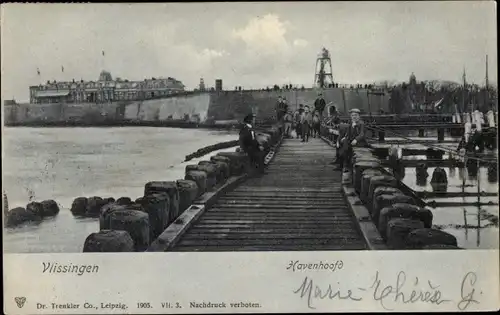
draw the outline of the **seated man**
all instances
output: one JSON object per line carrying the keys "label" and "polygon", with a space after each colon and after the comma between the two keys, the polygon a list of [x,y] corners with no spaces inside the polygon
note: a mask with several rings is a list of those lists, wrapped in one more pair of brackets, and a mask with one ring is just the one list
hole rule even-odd
{"label": "seated man", "polygon": [[345,132],[345,135],[340,135],[339,146],[339,153],[340,161],[338,169],[342,169],[346,172],[350,171],[343,167],[349,165],[352,155],[352,148],[355,146],[366,146],[367,142],[365,138],[364,123],[360,119],[360,111],[357,109],[353,109],[350,111],[351,115],[351,122]]}
{"label": "seated man", "polygon": [[255,114],[250,114],[245,117],[243,121],[244,123],[241,129],[239,134],[239,138],[240,146],[244,152],[248,154],[251,169],[257,168],[255,169],[260,173],[264,173],[264,158],[263,147],[259,145],[259,144],[255,136],[255,132],[253,128],[253,124],[255,123]]}

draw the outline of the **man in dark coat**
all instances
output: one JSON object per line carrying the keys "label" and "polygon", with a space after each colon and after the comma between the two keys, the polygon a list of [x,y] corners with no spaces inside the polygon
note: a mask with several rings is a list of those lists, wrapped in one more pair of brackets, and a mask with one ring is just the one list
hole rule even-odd
{"label": "man in dark coat", "polygon": [[360,111],[357,109],[353,109],[350,111],[351,115],[351,122],[346,131],[345,134],[339,136],[339,153],[340,161],[338,169],[344,169],[344,172],[348,172],[349,170],[343,166],[349,165],[352,155],[352,149],[354,146],[361,147],[368,145],[365,136],[365,130],[364,123],[360,119]]}
{"label": "man in dark coat", "polygon": [[264,173],[264,154],[262,146],[260,146],[256,138],[255,133],[253,126],[255,123],[255,114],[249,114],[244,118],[242,127],[239,134],[239,140],[240,146],[244,152],[248,155],[250,162],[251,169],[255,168],[259,173]]}
{"label": "man in dark coat", "polygon": [[322,93],[320,93],[314,103],[314,107],[319,113],[321,118],[322,116],[323,118],[323,112],[326,106],[326,103],[324,99],[323,98]]}
{"label": "man in dark coat", "polygon": [[297,138],[302,138],[302,126],[300,121],[303,113],[304,111],[304,107],[302,103],[301,105],[300,103],[299,108],[294,114],[295,129],[297,136]]}
{"label": "man in dark coat", "polygon": [[278,99],[276,106],[276,117],[278,122],[280,122],[286,113],[287,109],[288,106],[286,102],[286,98],[280,96]]}

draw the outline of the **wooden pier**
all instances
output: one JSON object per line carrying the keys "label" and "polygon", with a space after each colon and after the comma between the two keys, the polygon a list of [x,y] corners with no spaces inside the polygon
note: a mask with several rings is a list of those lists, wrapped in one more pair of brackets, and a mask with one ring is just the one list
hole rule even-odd
{"label": "wooden pier", "polygon": [[217,199],[216,203],[199,216],[181,236],[170,251],[289,251],[298,250],[302,251],[325,250],[358,250],[369,249],[369,241],[364,237],[356,216],[350,207],[342,191],[342,173],[335,170],[329,163],[334,160],[335,151],[321,139],[311,138],[308,143],[302,143],[297,139],[288,139],[284,140],[273,161],[267,169],[266,174],[249,179]]}

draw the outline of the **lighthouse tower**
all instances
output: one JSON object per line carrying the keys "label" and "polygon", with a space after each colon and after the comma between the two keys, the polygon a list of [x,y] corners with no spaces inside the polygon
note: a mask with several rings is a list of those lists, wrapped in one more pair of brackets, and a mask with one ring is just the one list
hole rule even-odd
{"label": "lighthouse tower", "polygon": [[319,88],[325,88],[333,84],[334,84],[332,72],[332,67],[330,55],[329,51],[323,47],[321,52],[318,56],[316,61],[315,74],[314,84]]}

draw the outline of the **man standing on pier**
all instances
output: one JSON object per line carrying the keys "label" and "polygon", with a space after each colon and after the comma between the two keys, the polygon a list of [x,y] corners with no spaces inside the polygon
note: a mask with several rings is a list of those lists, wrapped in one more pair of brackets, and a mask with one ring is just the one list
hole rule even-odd
{"label": "man standing on pier", "polygon": [[344,170],[344,172],[350,171],[346,168],[344,169],[344,165],[349,165],[352,155],[352,148],[355,146],[360,147],[368,145],[365,138],[364,123],[360,119],[360,113],[359,109],[353,109],[350,111],[351,117],[351,122],[346,131],[345,134],[340,136],[339,147],[339,152],[338,156],[340,157],[339,165],[337,169]]}
{"label": "man standing on pier", "polygon": [[301,121],[302,141],[300,142],[308,142],[310,133],[310,129],[312,125],[313,119],[312,115],[309,110],[309,106],[305,105],[304,112],[301,116],[301,118],[300,123]]}
{"label": "man standing on pier", "polygon": [[284,117],[284,133],[287,138],[288,138],[291,136],[293,117],[292,111],[290,110],[288,110]]}
{"label": "man standing on pier", "polygon": [[294,113],[294,117],[295,129],[297,136],[297,138],[302,137],[302,133],[301,118],[304,111],[303,104],[299,104],[299,109]]}
{"label": "man standing on pier", "polygon": [[283,97],[279,96],[278,101],[276,107],[276,117],[278,122],[282,122],[281,121],[284,116],[286,112],[287,105],[286,103],[286,99]]}
{"label": "man standing on pier", "polygon": [[264,172],[264,160],[263,147],[259,145],[258,141],[257,141],[253,127],[255,123],[255,114],[250,114],[245,117],[243,121],[244,123],[241,129],[239,134],[239,138],[240,146],[243,150],[248,155],[250,162],[251,168],[256,168],[257,172],[263,174]]}
{"label": "man standing on pier", "polygon": [[326,106],[326,103],[322,95],[322,93],[319,93],[318,98],[315,100],[314,105],[315,110],[320,114],[320,117],[323,117],[323,112]]}

